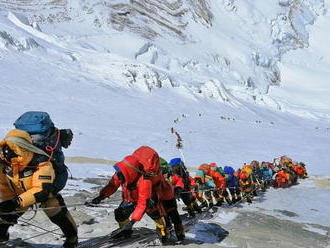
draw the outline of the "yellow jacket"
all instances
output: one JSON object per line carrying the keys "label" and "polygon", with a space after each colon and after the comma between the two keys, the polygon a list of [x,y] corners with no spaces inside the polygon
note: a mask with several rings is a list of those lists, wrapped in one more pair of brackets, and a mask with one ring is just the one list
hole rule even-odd
{"label": "yellow jacket", "polygon": [[249,177],[245,180],[239,179],[239,186],[241,191],[247,193],[249,193],[253,190],[253,186],[252,182],[251,177]]}
{"label": "yellow jacket", "polygon": [[[12,160],[1,164],[0,183],[0,196],[2,201],[7,200],[6,198],[14,196],[19,198],[21,208],[25,208],[37,202],[47,199],[49,194],[46,186],[52,184],[55,178],[55,173],[52,164],[48,161],[37,164],[32,164],[34,153],[26,149],[9,139],[9,137],[17,137],[22,138],[32,144],[32,139],[28,133],[22,130],[14,129],[8,133],[5,139],[0,142],[0,151],[2,151],[4,146],[7,145],[16,153],[17,157],[10,159]],[[2,153],[1,159],[4,160]],[[7,182],[4,182],[5,178]]]}

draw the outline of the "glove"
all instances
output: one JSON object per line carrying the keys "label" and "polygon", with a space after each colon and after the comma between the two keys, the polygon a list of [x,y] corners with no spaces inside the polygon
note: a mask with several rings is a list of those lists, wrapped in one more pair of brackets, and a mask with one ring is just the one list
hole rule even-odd
{"label": "glove", "polygon": [[3,212],[7,213],[15,211],[20,205],[20,201],[19,198],[16,197],[16,198],[2,202],[0,204],[0,211]]}
{"label": "glove", "polygon": [[104,198],[101,196],[99,196],[93,199],[92,200],[91,202],[94,204],[99,204]]}
{"label": "glove", "polygon": [[61,144],[64,148],[68,148],[71,144],[73,137],[73,133],[71,129],[61,129],[60,132],[60,136]]}
{"label": "glove", "polygon": [[[56,195],[59,191],[55,185],[53,184],[48,184],[44,186],[44,188],[49,194],[53,193],[51,194]],[[47,199],[48,201],[48,196],[47,194],[45,202]]]}
{"label": "glove", "polygon": [[101,196],[99,196],[95,198],[90,201],[86,201],[85,204],[87,206],[92,207],[100,203],[104,198]]}

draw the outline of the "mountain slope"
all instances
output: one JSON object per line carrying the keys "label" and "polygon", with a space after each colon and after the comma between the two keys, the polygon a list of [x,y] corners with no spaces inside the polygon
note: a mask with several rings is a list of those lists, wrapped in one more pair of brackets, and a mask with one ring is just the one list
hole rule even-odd
{"label": "mountain slope", "polygon": [[[113,210],[120,202],[119,194],[104,203],[104,207],[92,208],[76,205],[96,196],[114,170],[108,163],[98,164],[104,160],[118,161],[141,145],[148,145],[155,148],[163,158],[181,157],[192,171],[200,164],[215,162],[219,165],[238,168],[252,160],[269,161],[284,154],[306,164],[310,178],[289,189],[272,189],[256,197],[252,205],[242,203],[238,208],[220,208],[207,220],[200,220],[187,234],[189,246],[208,247],[273,247],[329,247],[329,178],[330,110],[329,93],[330,63],[328,26],[330,21],[330,0],[282,0],[276,1],[254,0],[116,0],[109,1],[67,0],[0,0],[0,136],[4,137],[18,116],[27,110],[46,110],[59,128],[72,128],[74,135],[73,143],[64,154],[75,158],[66,161],[73,175],[62,192],[79,226],[79,238],[105,235],[115,228]],[[11,238],[28,238],[43,232],[40,227],[50,229],[50,223],[43,214],[30,221],[36,225],[16,225],[11,232]],[[40,247],[45,247],[45,243],[58,247],[61,240],[49,233],[32,239]],[[154,225],[147,217],[135,224],[153,229]],[[177,137],[172,131],[178,132],[183,140],[183,149],[176,149]],[[230,233],[224,240],[219,234],[224,228]]]}
{"label": "mountain slope", "polygon": [[[64,55],[77,54],[72,59],[86,71],[107,80],[106,84],[128,87],[136,87],[146,91],[164,86],[185,88],[192,97],[199,96],[210,98],[238,107],[237,100],[259,104],[276,109],[290,111],[297,113],[295,105],[305,107],[300,102],[294,103],[289,106],[277,95],[268,94],[269,87],[278,88],[285,87],[286,81],[282,82],[281,59],[288,51],[309,46],[307,26],[315,22],[316,18],[326,12],[326,7],[322,0],[281,1],[270,4],[261,1],[208,1],[204,0],[194,1],[161,1],[155,0],[133,1],[113,1],[109,3],[102,1],[89,2],[80,0],[75,2],[67,1],[45,1],[41,4],[37,1],[0,1],[0,7],[13,12],[23,14],[25,26],[34,26],[39,32],[37,36],[45,39],[50,38],[60,47],[68,51],[54,49]],[[30,29],[24,34],[27,46],[36,46],[34,41],[36,33]],[[16,15],[11,13],[8,18],[12,23],[22,28],[21,20],[15,21]],[[6,48],[11,44],[3,36],[2,46]],[[327,110],[323,109],[318,116],[328,116]],[[16,33],[11,39],[25,39]],[[115,68],[110,73],[104,68]],[[292,91],[299,92],[298,86]],[[78,69],[72,69],[79,73]]]}
{"label": "mountain slope", "polygon": [[[172,126],[183,135],[186,159],[189,164],[196,165],[207,160],[219,161],[236,166],[244,161],[257,158],[265,160],[284,154],[295,156],[312,164],[316,174],[320,173],[317,165],[328,159],[326,148],[328,141],[328,87],[323,78],[305,67],[313,68],[315,64],[307,61],[311,58],[317,59],[327,46],[318,46],[317,52],[313,54],[313,45],[307,49],[310,31],[313,35],[314,26],[319,29],[317,37],[323,34],[329,17],[326,11],[330,3],[321,1],[281,1],[266,5],[264,1],[150,1],[112,1],[110,5],[101,0],[92,4],[87,1],[44,1],[42,5],[35,1],[0,1],[0,43],[1,91],[5,97],[1,101],[1,131],[3,135],[22,112],[33,109],[48,111],[60,125],[72,127],[77,135],[75,141],[81,145],[71,148],[70,155],[100,157],[116,160],[140,144],[149,144],[168,157],[180,154],[175,148],[175,137],[169,132]],[[312,86],[309,81],[300,82],[302,70],[316,81]],[[119,15],[125,18],[120,29],[111,19]],[[325,53],[321,68],[327,76],[328,53]],[[158,34],[148,38],[144,32],[149,29]],[[104,150],[105,144],[117,144],[109,151]],[[98,140],[91,150],[88,146],[96,136]],[[170,28],[179,29],[182,35],[174,34]],[[318,15],[321,23],[312,25]],[[296,62],[298,70],[289,72]],[[134,24],[144,28],[139,31],[134,28]],[[290,113],[313,119],[302,119]],[[156,18],[162,21],[168,25],[159,24]],[[299,56],[306,61],[299,64]],[[248,149],[238,156],[243,148]],[[253,142],[247,147],[246,142]],[[123,14],[125,8],[129,13]]]}

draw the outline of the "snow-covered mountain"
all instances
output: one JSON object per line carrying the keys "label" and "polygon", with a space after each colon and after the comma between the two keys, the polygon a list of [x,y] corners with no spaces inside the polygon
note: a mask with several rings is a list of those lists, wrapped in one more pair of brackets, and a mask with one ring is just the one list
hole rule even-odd
{"label": "snow-covered mountain", "polygon": [[[192,97],[201,97],[211,98],[236,107],[247,102],[255,103],[304,115],[296,110],[296,105],[303,106],[304,102],[299,101],[300,96],[291,104],[287,105],[286,100],[277,95],[276,88],[286,88],[286,82],[282,80],[284,75],[280,69],[282,58],[295,49],[303,49],[309,47],[309,35],[308,28],[316,21],[317,17],[323,17],[326,13],[326,8],[323,0],[284,1],[237,1],[229,0],[209,1],[205,0],[191,1],[160,1],[156,0],[128,1],[35,1],[0,1],[0,7],[4,9],[2,16],[1,46],[6,50],[11,48],[22,52],[27,56],[38,53],[38,57],[45,57],[49,60],[57,60],[58,56],[73,60],[68,64],[64,60],[65,67],[72,67],[79,75],[79,70],[100,76],[107,85],[125,87],[136,87],[146,91],[159,87],[183,88]],[[328,116],[326,109],[320,108],[309,114],[314,115],[320,111],[319,115]],[[291,92],[299,92],[300,85],[311,84],[302,80]],[[99,58],[96,64],[95,57]]]}
{"label": "snow-covered mountain", "polygon": [[[262,234],[273,235],[268,247],[322,247],[329,245],[329,206],[330,116],[330,36],[328,31],[330,24],[330,0],[106,0],[0,0],[0,136],[4,136],[18,116],[29,110],[46,110],[60,128],[73,128],[75,141],[65,153],[67,157],[73,157],[68,163],[76,180],[70,180],[64,194],[69,195],[78,194],[77,198],[69,198],[69,202],[80,201],[94,194],[95,180],[113,174],[111,167],[90,162],[100,160],[86,160],[82,163],[70,162],[79,157],[114,160],[119,160],[141,145],[151,145],[165,158],[182,157],[190,168],[205,162],[215,162],[237,168],[250,160],[270,161],[275,157],[287,155],[297,160],[306,162],[311,178],[294,188],[270,191],[260,197],[249,208],[222,210],[210,221],[198,225],[187,236],[205,241],[215,240],[212,244],[218,245],[216,236],[202,235],[204,231],[214,228],[216,222],[230,231],[230,236],[220,244],[224,247],[265,247]],[[105,224],[100,230],[97,223],[91,227],[81,224],[80,234],[100,235],[114,227],[112,223]],[[101,221],[105,213],[82,208],[73,213],[79,222],[88,214]],[[183,139],[183,150],[176,149],[176,137],[171,131],[173,127]],[[30,228],[18,227],[16,237],[28,237],[31,233]],[[35,242],[59,243],[50,235],[45,239],[34,239]],[[246,228],[253,231],[244,234]],[[113,214],[111,208],[106,214]]]}
{"label": "snow-covered mountain", "polygon": [[[273,1],[267,2],[263,0],[173,1],[146,0],[142,1],[64,1],[14,1],[0,0],[0,88],[3,97],[1,101],[1,129],[3,134],[10,128],[13,121],[25,110],[38,109],[48,111],[58,123],[72,127],[79,134],[76,138],[78,146],[71,149],[72,155],[84,155],[117,159],[140,144],[150,144],[168,156],[178,154],[173,147],[174,137],[169,131],[173,126],[181,132],[186,144],[187,162],[197,164],[207,159],[236,164],[259,155],[263,160],[273,155],[301,153],[305,147],[306,135],[311,134],[303,129],[297,137],[305,139],[295,145],[303,147],[294,151],[290,147],[275,144],[277,151],[272,148],[266,151],[257,145],[242,157],[228,154],[228,150],[260,137],[273,139],[273,134],[265,135],[259,128],[255,134],[250,127],[258,123],[272,129],[277,125],[283,125],[287,128],[277,137],[291,136],[290,128],[309,127],[315,131],[328,135],[329,105],[329,56],[327,26],[330,20],[328,12],[329,2],[318,0]],[[89,144],[96,136],[100,140],[94,149],[82,149],[80,144]],[[117,147],[109,149],[112,154],[104,153],[104,141],[108,144],[115,142]],[[324,149],[322,140],[320,148],[307,146],[314,152]],[[208,152],[201,156],[196,142]],[[223,120],[236,120],[226,126],[222,125]],[[238,120],[244,124],[234,128]],[[276,138],[273,142],[281,144],[282,140]],[[291,137],[290,143],[298,138]],[[214,152],[211,147],[219,147]]]}

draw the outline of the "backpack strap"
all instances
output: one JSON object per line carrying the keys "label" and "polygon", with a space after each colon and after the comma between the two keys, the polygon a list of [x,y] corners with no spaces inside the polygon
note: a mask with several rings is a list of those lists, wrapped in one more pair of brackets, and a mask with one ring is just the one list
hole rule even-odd
{"label": "backpack strap", "polygon": [[59,143],[60,139],[60,134],[61,134],[60,130],[57,130],[57,138],[55,146],[53,147],[49,145],[48,145],[45,147],[46,151],[50,152],[51,153],[49,157],[48,155],[49,158],[49,160],[50,162],[53,157],[54,153],[54,152],[56,149]]}
{"label": "backpack strap", "polygon": [[150,177],[158,175],[155,173],[147,173],[135,167],[131,164],[125,159],[123,161],[126,165],[132,169],[133,169],[143,175],[147,177]]}

